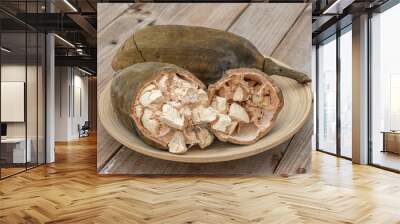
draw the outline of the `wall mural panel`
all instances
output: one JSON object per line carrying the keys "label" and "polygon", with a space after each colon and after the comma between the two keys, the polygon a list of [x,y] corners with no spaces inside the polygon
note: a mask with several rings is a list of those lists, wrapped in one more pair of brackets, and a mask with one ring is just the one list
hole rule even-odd
{"label": "wall mural panel", "polygon": [[[311,151],[311,139],[313,124],[311,111],[312,105],[309,78],[311,71],[311,4],[256,4],[252,3],[232,4],[172,4],[129,4],[103,3],[98,5],[98,71],[97,86],[99,105],[99,120],[97,124],[98,144],[97,167],[100,174],[200,174],[223,175],[231,174],[282,175],[286,176],[310,171]],[[201,122],[195,119],[196,110],[193,102],[188,107],[191,113],[183,114],[183,107],[171,106],[171,111],[180,108],[181,112],[166,113],[170,104],[178,102],[185,105],[183,98],[176,98],[174,89],[182,89],[182,81],[194,80],[189,73],[201,79],[188,85],[209,95],[201,108],[209,112],[200,113]],[[218,99],[226,99],[227,111],[219,110],[212,103]],[[220,131],[223,118],[228,119],[232,132]],[[145,109],[136,116],[130,108],[134,94],[138,96],[134,110]],[[264,104],[252,104],[260,87]],[[169,91],[162,93],[161,76],[167,77]],[[147,90],[138,90],[144,87],[151,88],[151,94],[163,93],[157,97],[146,98]],[[152,62],[168,62],[184,68],[177,68]],[[153,88],[143,77],[152,78],[157,87]],[[248,66],[251,70],[225,70]],[[219,80],[220,85],[213,89],[209,85]],[[152,106],[144,105],[144,98],[150,99]],[[144,118],[150,109],[156,114]],[[159,143],[149,147],[144,141]],[[133,130],[134,126],[140,130],[140,136]],[[215,140],[204,143],[204,139],[212,139],[215,134]],[[235,77],[242,77],[242,81],[238,83]],[[119,77],[120,82],[115,78],[112,86],[113,76]],[[276,118],[271,112],[277,109]],[[229,92],[223,85],[231,86]],[[185,25],[181,26],[161,26],[157,25]],[[264,80],[265,74],[272,75]],[[165,129],[165,137],[160,134]],[[154,127],[155,132],[149,132]],[[283,65],[278,60],[288,65]]]}

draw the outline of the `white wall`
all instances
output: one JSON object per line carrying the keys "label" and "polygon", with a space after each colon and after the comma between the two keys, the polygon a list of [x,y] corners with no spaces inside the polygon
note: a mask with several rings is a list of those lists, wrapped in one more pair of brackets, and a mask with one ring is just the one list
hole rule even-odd
{"label": "white wall", "polygon": [[[1,81],[18,81],[25,82],[25,75],[26,73],[25,68],[26,70],[25,65],[11,64],[7,65],[2,65],[1,68]],[[24,122],[10,122],[12,123],[7,123],[7,137],[25,137],[25,126],[26,126]],[[6,110],[6,108],[1,108],[2,110]]]}
{"label": "white wall", "polygon": [[[13,64],[10,64],[6,65],[2,65],[1,68],[1,75],[2,81],[21,81],[25,82],[25,64],[23,65]],[[28,68],[29,70],[29,65]]]}
{"label": "white wall", "polygon": [[69,126],[68,122],[69,112],[68,110],[69,106],[68,99],[69,101],[69,95],[68,97],[70,80],[69,72],[69,68],[65,67],[56,67],[55,70],[55,137],[55,141],[67,141],[69,137],[68,135],[69,131]]}
{"label": "white wall", "polygon": [[[89,120],[89,113],[88,108],[89,104],[88,99],[88,77],[86,76],[75,75],[75,80],[74,84],[76,88],[75,87],[75,91],[79,88],[81,92],[80,95],[80,99],[81,113],[78,109],[76,105],[75,107],[75,119],[73,124],[74,126],[75,127],[79,124],[83,125],[85,122]],[[78,133],[76,128],[73,130],[77,132],[75,134],[77,137]],[[76,96],[75,97],[75,103],[77,99],[78,100]]]}
{"label": "white wall", "polygon": [[56,85],[55,98],[55,141],[68,141],[79,138],[78,125],[83,125],[88,119],[88,78],[84,76],[80,71],[75,68],[69,67],[56,67],[56,80],[55,87]]}
{"label": "white wall", "polygon": [[[36,67],[30,66],[25,67],[25,65],[13,64],[6,64],[1,66],[1,81],[11,81],[26,82],[25,77],[27,71],[29,76],[31,74],[36,74]],[[25,130],[26,122],[7,122],[7,137],[25,137]],[[31,119],[30,113],[28,115],[28,123],[29,121],[28,127],[36,126],[36,120]],[[27,93],[28,97],[36,97],[36,90],[32,93]],[[1,108],[1,110],[7,110],[7,108]],[[28,137],[30,137],[29,134],[28,132]],[[36,118],[36,113],[35,116]]]}

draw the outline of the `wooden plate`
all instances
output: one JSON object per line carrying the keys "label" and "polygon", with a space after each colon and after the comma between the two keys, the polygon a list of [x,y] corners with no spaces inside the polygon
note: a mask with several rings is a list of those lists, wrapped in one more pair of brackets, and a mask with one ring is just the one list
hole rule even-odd
{"label": "wooden plate", "polygon": [[181,155],[172,154],[166,151],[161,150],[148,145],[142,141],[135,131],[128,130],[119,120],[112,107],[110,94],[111,82],[109,82],[100,96],[98,108],[99,112],[99,117],[104,127],[111,136],[128,148],[145,155],[161,159],[181,162],[194,163],[206,163],[232,160],[251,156],[273,148],[286,141],[296,134],[305,123],[312,110],[312,102],[313,104],[312,94],[309,85],[298,84],[295,80],[279,76],[272,76],[277,85],[281,88],[284,98],[285,104],[279,115],[275,125],[271,131],[264,137],[254,144],[245,146],[219,142],[217,140],[211,145],[205,149],[193,148],[189,149],[185,154]]}

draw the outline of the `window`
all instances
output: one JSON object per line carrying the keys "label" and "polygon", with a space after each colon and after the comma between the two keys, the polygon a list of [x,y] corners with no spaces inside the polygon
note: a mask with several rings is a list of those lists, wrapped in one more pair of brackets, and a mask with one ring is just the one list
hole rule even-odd
{"label": "window", "polygon": [[[46,55],[45,48],[46,41],[45,34],[27,25],[4,12],[0,12],[0,16],[3,20],[9,22],[0,24],[0,82],[1,98],[0,111],[2,115],[1,120],[2,138],[0,146],[0,178],[4,178],[37,166],[45,162],[45,62]],[[26,13],[37,13],[41,12],[41,7],[44,3],[43,1],[25,2],[5,1],[1,1],[0,7],[14,6],[18,6],[17,12],[22,16]]]}
{"label": "window", "polygon": [[343,30],[340,39],[340,155],[345,157],[352,158],[352,37],[351,26],[349,26]]}
{"label": "window", "polygon": [[326,152],[350,159],[352,156],[352,26],[350,24],[338,32],[318,45],[317,56],[317,85],[318,89],[317,98],[317,149],[321,151]]}
{"label": "window", "polygon": [[371,123],[370,128],[370,139],[372,142],[370,154],[370,161],[373,164],[396,170],[400,170],[400,132],[400,98],[400,65],[399,61],[400,43],[400,33],[398,29],[398,24],[400,20],[400,3],[387,10],[378,14],[374,14],[371,20],[371,74],[370,119]]}
{"label": "window", "polygon": [[334,35],[333,37],[329,39],[318,47],[318,86],[318,106],[317,110],[318,116],[318,126],[317,149],[332,153],[336,153],[336,90],[336,39]]}
{"label": "window", "polygon": [[[313,45],[312,48],[312,64],[311,62],[312,67],[311,71],[312,75],[312,86],[313,98],[316,99],[317,99],[317,94],[316,96],[317,89],[316,85],[317,85],[316,77],[317,73],[316,71],[317,65],[317,50],[316,45]],[[316,142],[317,142],[316,137],[317,130],[316,125],[317,127],[317,121],[316,117],[317,111],[316,112],[317,107],[317,103],[314,103],[313,106],[313,115],[314,113],[313,121],[314,125],[313,127],[312,144],[312,148],[313,150],[317,149]]]}

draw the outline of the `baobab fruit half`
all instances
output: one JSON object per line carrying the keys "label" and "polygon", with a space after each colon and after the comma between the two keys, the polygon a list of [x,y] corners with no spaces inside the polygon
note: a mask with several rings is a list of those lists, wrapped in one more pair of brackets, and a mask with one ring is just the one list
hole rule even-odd
{"label": "baobab fruit half", "polygon": [[[149,62],[132,65],[139,66],[143,68],[130,68],[143,72],[130,77],[138,81],[136,88],[133,85],[126,93],[130,91],[135,92],[132,94],[128,94],[125,104],[130,105],[129,116],[133,121],[137,131],[146,142],[161,149],[167,149],[172,153],[180,154],[184,153],[192,146],[197,145],[203,149],[213,142],[214,138],[213,134],[208,129],[208,122],[215,120],[217,114],[215,110],[208,106],[208,97],[204,84],[188,71],[173,65],[160,63],[153,63]],[[130,84],[122,82],[123,78],[115,87],[119,85],[124,87]],[[139,80],[136,76],[147,76]],[[129,79],[128,75],[125,80]]]}
{"label": "baobab fruit half", "polygon": [[267,134],[274,125],[276,119],[284,104],[284,100],[280,89],[275,85],[273,80],[268,75],[257,69],[243,68],[227,70],[223,77],[215,83],[209,86],[208,93],[212,108],[218,112],[216,120],[210,123],[211,130],[220,141],[228,142],[245,145],[254,143]]}

